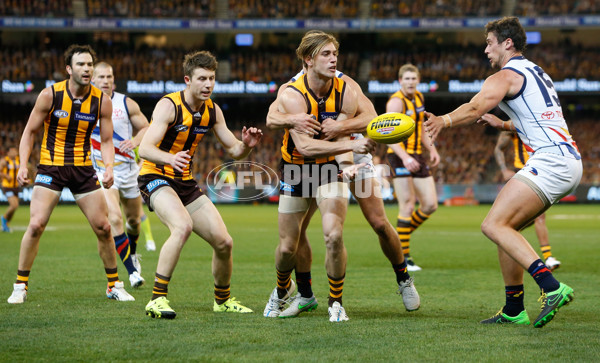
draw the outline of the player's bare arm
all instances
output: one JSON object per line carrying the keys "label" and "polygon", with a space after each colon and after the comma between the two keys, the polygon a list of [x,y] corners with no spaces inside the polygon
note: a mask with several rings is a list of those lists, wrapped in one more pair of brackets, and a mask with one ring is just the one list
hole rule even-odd
{"label": "player's bare arm", "polygon": [[[304,156],[315,157],[330,155],[335,155],[351,151],[359,153],[364,153],[374,149],[375,143],[371,140],[366,138],[357,140],[349,140],[349,139],[333,142],[315,139],[304,133],[299,132],[294,129],[290,129],[290,134],[298,151]],[[302,96],[297,92],[288,88],[281,95],[279,107],[279,111],[283,113],[292,113],[307,112],[306,104]],[[353,109],[355,113],[356,105],[354,101],[353,105],[347,105]],[[338,117],[348,118],[341,113]],[[346,101],[344,99],[344,106]]]}
{"label": "player's bare arm", "polygon": [[28,170],[27,166],[29,162],[30,155],[33,148],[36,133],[43,127],[44,120],[52,108],[53,98],[53,94],[51,88],[45,88],[38,96],[38,97],[23,132],[19,147],[20,166],[17,175],[17,179],[20,185],[24,186],[30,183],[28,176]]}
{"label": "player's bare arm", "polygon": [[216,121],[213,127],[213,131],[219,142],[223,145],[230,156],[236,160],[243,159],[251,152],[253,148],[262,139],[262,131],[254,127],[247,128],[244,126],[242,130],[242,140],[237,139],[227,126],[225,120],[223,113],[219,106],[215,104]]}
{"label": "player's bare arm", "polygon": [[321,129],[320,123],[312,116],[307,114],[306,112],[294,114],[288,114],[279,111],[279,100],[280,96],[287,87],[289,82],[279,88],[277,97],[274,102],[270,105],[266,120],[267,127],[270,129],[284,129],[282,128],[294,129],[301,133],[305,133],[310,136],[316,135]]}
{"label": "player's bare arm", "polygon": [[371,101],[364,94],[359,84],[349,77],[345,75],[341,78],[346,82],[347,86],[355,92],[357,96],[357,107],[356,114],[342,123],[329,119],[322,122],[322,134],[325,135],[325,140],[332,140],[344,135],[349,135],[353,133],[364,133],[369,122],[378,115]]}
{"label": "player's bare arm", "polygon": [[101,150],[102,159],[105,165],[105,171],[103,175],[102,182],[103,186],[107,189],[111,187],[114,181],[113,172],[114,154],[113,135],[112,112],[112,102],[108,96],[104,95],[102,98],[100,112],[100,118],[99,122],[100,126]]}
{"label": "player's bare arm", "polygon": [[127,108],[129,111],[129,118],[133,128],[133,132],[134,138],[130,140],[126,140],[122,141],[119,145],[119,150],[125,153],[130,151],[134,149],[140,145],[142,139],[148,128],[149,124],[147,119],[141,111],[140,107],[135,101],[128,97],[127,96],[126,101]]}
{"label": "player's bare arm", "polygon": [[181,172],[189,164],[191,157],[188,150],[181,151],[175,154],[160,150],[157,146],[163,138],[170,124],[174,122],[175,114],[175,109],[174,105],[170,100],[163,98],[157,104],[152,116],[152,121],[147,130],[140,144],[139,151],[140,157],[157,164],[166,165],[171,165],[176,171]]}
{"label": "player's bare arm", "polygon": [[515,132],[516,131],[512,122],[512,120],[504,121],[492,114],[486,113],[476,122],[484,125],[488,125],[495,128],[505,131]]}
{"label": "player's bare arm", "polygon": [[494,153],[495,159],[501,171],[504,180],[510,179],[515,173],[507,168],[506,163],[504,151],[512,142],[512,132],[501,132],[498,139],[494,149]]}
{"label": "player's bare arm", "polygon": [[485,113],[489,111],[500,103],[504,97],[516,94],[520,89],[523,82],[523,77],[515,72],[508,70],[502,70],[487,78],[482,87],[481,91],[474,96],[471,101],[460,106],[452,112],[442,116],[435,116],[433,113],[425,112],[427,120],[423,124],[433,143],[441,130],[445,127],[452,127],[474,122],[481,118]]}

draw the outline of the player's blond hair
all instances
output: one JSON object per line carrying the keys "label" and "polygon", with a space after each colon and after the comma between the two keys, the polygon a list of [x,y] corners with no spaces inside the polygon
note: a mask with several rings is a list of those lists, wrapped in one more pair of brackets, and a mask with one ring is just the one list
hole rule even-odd
{"label": "player's blond hair", "polygon": [[301,43],[296,50],[296,54],[301,61],[303,65],[303,67],[308,68],[308,66],[305,61],[306,57],[314,58],[321,50],[325,46],[330,43],[333,43],[336,49],[339,49],[339,43],[336,38],[332,35],[321,31],[317,31],[311,30],[306,33],[302,39]]}
{"label": "player's blond hair", "polygon": [[399,79],[401,79],[402,78],[404,73],[408,72],[412,72],[416,73],[418,78],[420,78],[420,73],[418,69],[415,65],[408,63],[410,64],[404,64],[404,65],[400,67],[398,74]]}

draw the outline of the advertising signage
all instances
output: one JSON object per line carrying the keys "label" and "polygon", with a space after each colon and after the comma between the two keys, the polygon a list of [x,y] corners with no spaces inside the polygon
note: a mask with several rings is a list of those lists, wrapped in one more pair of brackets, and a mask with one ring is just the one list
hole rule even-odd
{"label": "advertising signage", "polygon": [[[239,80],[234,80],[226,82],[217,81],[213,94],[226,96],[247,95],[254,95],[275,96],[280,85],[274,82],[259,82]],[[157,80],[149,82],[129,81],[116,81],[116,90],[130,95],[162,95],[185,89],[185,83],[180,81],[162,80]],[[419,83],[417,90],[423,93],[448,94],[465,93],[472,94],[480,91],[484,80],[467,81],[453,80],[446,82],[433,81]],[[37,94],[44,88],[50,86],[55,81],[47,80],[10,81],[5,79],[0,82],[0,94],[6,95],[11,94]],[[559,93],[570,93],[587,94],[600,93],[600,81],[582,78],[578,79],[573,79],[554,81],[554,86]],[[372,96],[383,95],[389,95],[399,90],[400,86],[398,80],[390,82],[372,80],[361,85],[367,94]]]}

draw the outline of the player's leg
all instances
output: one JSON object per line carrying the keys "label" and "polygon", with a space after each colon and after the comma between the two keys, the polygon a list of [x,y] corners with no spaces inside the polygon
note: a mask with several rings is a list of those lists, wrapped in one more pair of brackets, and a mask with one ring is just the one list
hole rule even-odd
{"label": "player's leg", "polygon": [[422,268],[415,264],[410,253],[410,245],[411,235],[414,229],[411,223],[416,201],[416,194],[414,188],[412,176],[393,177],[393,186],[395,195],[398,202],[399,213],[397,219],[397,226],[396,230],[401,243],[401,245],[404,257],[407,259],[408,271],[418,271]]}
{"label": "player's leg", "polygon": [[[103,190],[106,199],[106,203],[108,210],[108,218],[111,228],[111,232],[116,250],[125,267],[132,283],[132,287],[138,287],[143,284],[143,280],[139,281],[134,274],[138,272],[134,265],[130,248],[130,242],[124,230],[123,219],[121,210],[119,190],[116,188],[111,188]],[[134,281],[130,278],[134,276]]]}
{"label": "player's leg", "polygon": [[343,183],[330,183],[319,187],[317,197],[317,201],[322,220],[322,226],[326,249],[325,267],[327,272],[330,289],[328,303],[328,310],[331,323],[349,320],[343,305],[342,299],[347,259],[347,251],[343,242],[343,225],[346,217],[348,200],[347,197],[347,185]]}
{"label": "player's leg", "polygon": [[146,314],[153,317],[172,319],[177,315],[169,305],[169,301],[166,299],[168,292],[168,285],[179,258],[181,251],[192,231],[193,227],[192,219],[175,191],[169,186],[162,185],[154,189],[149,201],[151,207],[164,225],[168,228],[171,233],[161,248],[156,270],[152,297],[150,302],[146,305]]}
{"label": "player's leg", "polygon": [[291,297],[294,295],[296,288],[294,281],[291,279],[291,275],[296,265],[297,252],[301,233],[301,227],[311,203],[311,198],[305,198],[292,196],[281,194],[280,197],[278,211],[278,219],[279,241],[275,251],[275,263],[277,279],[276,286],[273,290],[265,307],[263,314],[266,317],[278,317],[284,310]]}
{"label": "player's leg", "polygon": [[152,233],[150,221],[145,212],[143,210],[141,218],[141,230],[143,231],[146,242],[145,246],[147,251],[154,251],[156,250],[156,246]]}
{"label": "player's leg", "polygon": [[[307,229],[314,214],[317,209],[317,205],[315,199],[311,198],[309,208],[302,221],[299,240],[296,252],[296,262],[295,266],[296,284],[298,291],[286,309],[279,314],[279,318],[284,318],[297,317],[301,312],[314,310],[318,307],[318,302],[312,289],[312,278],[311,274],[312,258],[312,251],[307,234]],[[285,294],[289,295],[294,290],[293,285],[293,280],[290,280],[291,287],[283,290],[285,300]]]}
{"label": "player's leg", "polygon": [[10,228],[9,225],[15,213],[19,206],[19,201],[18,194],[14,190],[6,194],[9,205],[5,213],[2,217],[2,228],[4,232],[10,232]]}
{"label": "player's leg", "polygon": [[[142,200],[138,191],[136,196],[130,195],[121,191],[121,204],[125,215],[126,225],[126,234],[129,241],[131,257],[133,264],[139,275],[141,273],[141,255],[137,251],[137,246],[140,232],[142,209]],[[137,274],[133,274],[137,278]],[[132,280],[132,284],[136,283]],[[141,280],[143,280],[140,275]]]}
{"label": "player's leg", "polygon": [[[499,194],[490,211],[482,224],[482,232],[502,249],[499,253],[500,263],[507,290],[514,289],[514,295],[518,295],[522,285],[522,269],[527,269],[544,293],[552,293],[566,288],[570,290],[566,295],[571,295],[572,291],[568,286],[559,283],[554,277],[551,272],[544,264],[535,251],[519,231],[548,208],[531,186],[518,179],[512,178],[505,186]],[[489,322],[500,323],[525,323],[529,320],[525,316],[519,315],[510,320],[505,315],[503,320],[498,314]]]}
{"label": "player's leg", "polygon": [[17,277],[12,295],[7,299],[10,304],[23,303],[26,299],[30,271],[38,251],[40,238],[46,227],[52,212],[59,200],[60,192],[43,187],[38,186],[34,186],[31,198],[30,207],[30,222],[24,234],[21,242]]}
{"label": "player's leg", "polygon": [[78,206],[86,217],[96,236],[98,241],[98,248],[99,254],[103,262],[108,281],[106,293],[108,298],[120,301],[134,301],[134,298],[125,291],[123,282],[118,280],[117,264],[114,241],[111,232],[111,227],[108,218],[108,209],[105,195],[101,189],[97,189],[89,192],[84,192],[78,194],[74,193],[74,197]]}
{"label": "player's leg", "polygon": [[552,271],[560,267],[561,262],[552,256],[552,250],[549,241],[549,236],[548,229],[546,223],[546,215],[547,214],[543,213],[535,219],[534,224],[535,230],[540,246],[542,253],[543,260],[544,260],[547,267]]}
{"label": "player's leg", "polygon": [[238,301],[230,295],[230,286],[233,261],[232,257],[233,241],[220,214],[214,205],[207,196],[203,195],[186,206],[186,208],[190,214],[193,224],[193,231],[210,244],[213,249],[212,270],[214,281],[214,298],[213,311],[221,312],[251,313],[252,310],[244,306]]}
{"label": "player's leg", "polygon": [[366,178],[350,184],[350,189],[357,201],[363,214],[371,226],[378,236],[379,241],[382,251],[391,263],[396,276],[396,280],[399,287],[399,291],[403,298],[403,302],[407,311],[413,311],[418,309],[420,305],[420,299],[412,280],[409,275],[406,262],[401,247],[400,241],[398,235],[389,221],[386,216],[379,183],[376,178]]}

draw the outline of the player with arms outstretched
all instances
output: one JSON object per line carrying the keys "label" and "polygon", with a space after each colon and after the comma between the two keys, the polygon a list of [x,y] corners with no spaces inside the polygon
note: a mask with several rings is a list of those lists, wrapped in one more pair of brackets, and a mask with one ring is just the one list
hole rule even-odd
{"label": "player with arms outstretched", "polygon": [[530,154],[530,158],[524,167],[511,178],[500,192],[481,227],[484,234],[497,245],[500,264],[506,292],[506,304],[496,315],[481,323],[496,323],[529,324],[529,318],[523,304],[523,269],[527,270],[541,289],[541,311],[534,323],[534,327],[542,327],[552,320],[559,308],[571,301],[574,296],[572,287],[557,281],[550,270],[519,231],[563,197],[574,191],[582,177],[582,164],[580,154],[564,120],[559,100],[551,79],[541,68],[523,56],[526,42],[525,32],[517,17],[507,17],[488,23],[485,28],[487,46],[485,52],[492,66],[500,70],[486,79],[480,92],[473,97],[470,102],[441,117],[428,113],[425,128],[433,142],[443,128],[475,122],[498,105],[513,121],[497,122],[481,119],[485,123],[500,129],[516,132]]}

